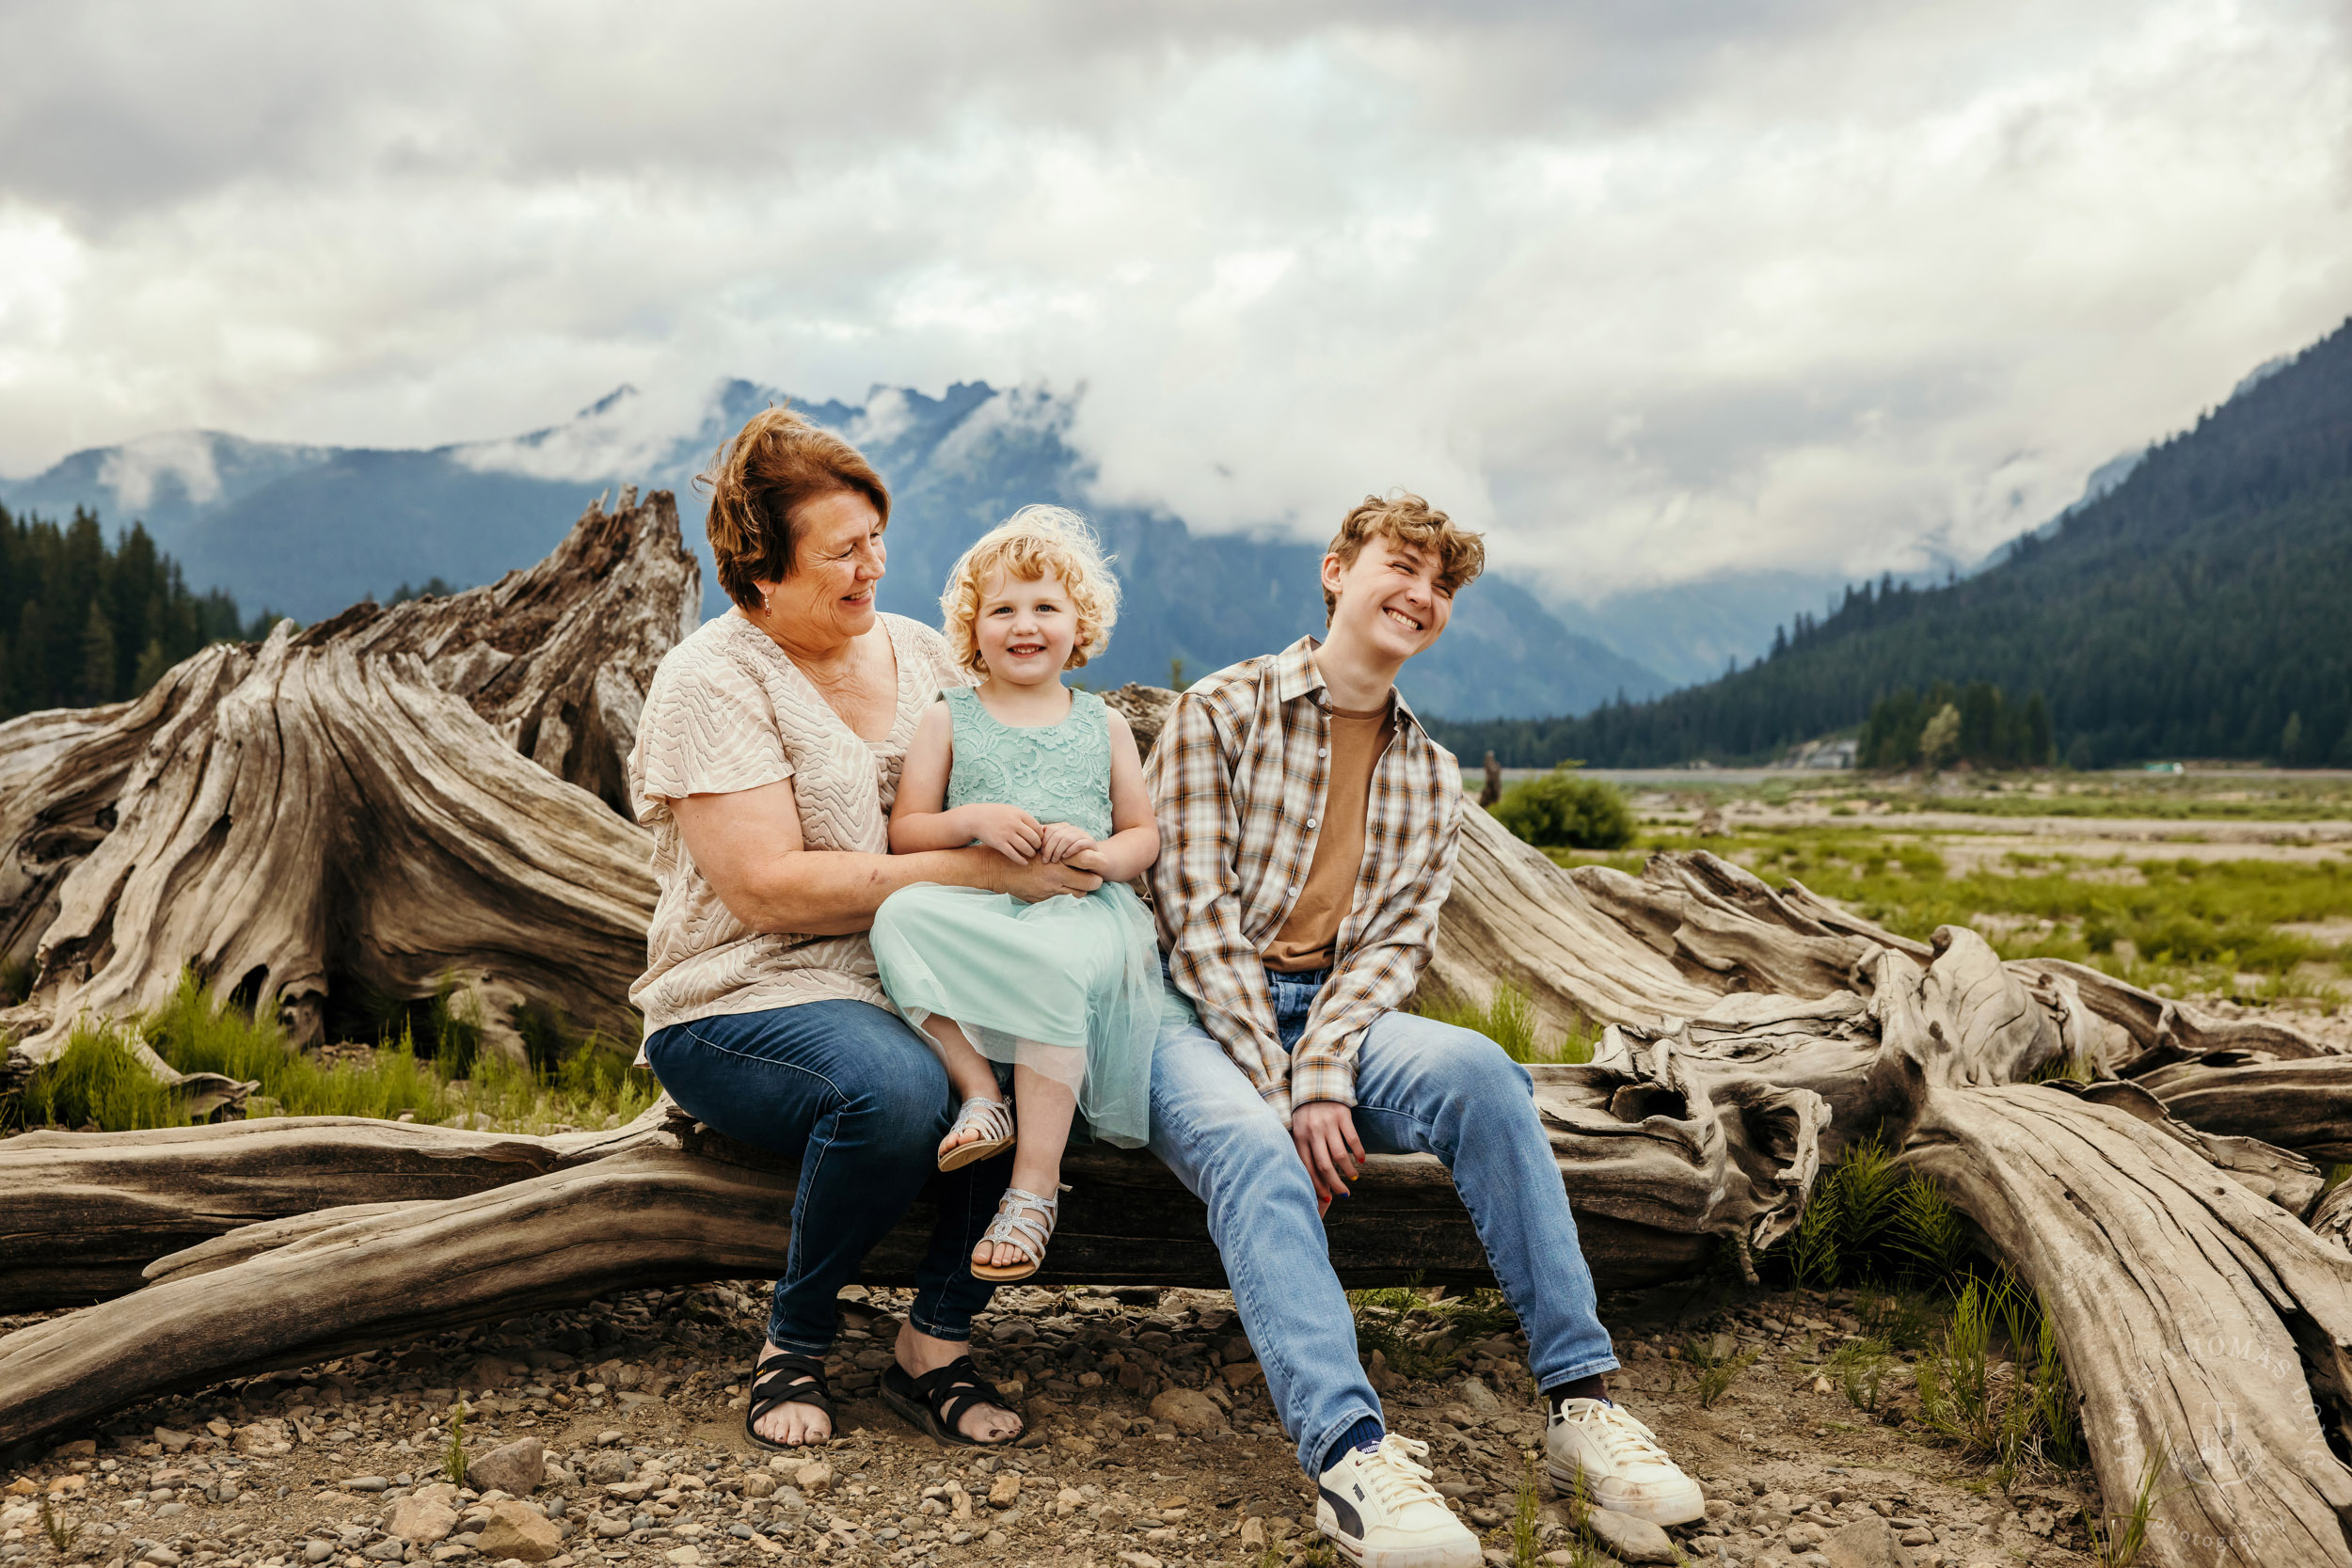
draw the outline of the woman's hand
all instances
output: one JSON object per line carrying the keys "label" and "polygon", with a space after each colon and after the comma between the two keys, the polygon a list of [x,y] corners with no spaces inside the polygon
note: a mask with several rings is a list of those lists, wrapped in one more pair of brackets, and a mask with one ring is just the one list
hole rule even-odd
{"label": "woman's hand", "polygon": [[956,820],[957,830],[1018,864],[1025,864],[1036,858],[1045,839],[1045,831],[1030,814],[1015,806],[992,803],[977,803],[958,808],[947,815]]}
{"label": "woman's hand", "polygon": [[1096,847],[1095,841],[1081,830],[1067,822],[1044,825],[1040,858],[1050,863],[1073,863],[1073,857]]}
{"label": "woman's hand", "polygon": [[1040,859],[1000,872],[993,890],[1009,895],[1028,904],[1065,895],[1083,897],[1100,888],[1103,879],[1072,866]]}

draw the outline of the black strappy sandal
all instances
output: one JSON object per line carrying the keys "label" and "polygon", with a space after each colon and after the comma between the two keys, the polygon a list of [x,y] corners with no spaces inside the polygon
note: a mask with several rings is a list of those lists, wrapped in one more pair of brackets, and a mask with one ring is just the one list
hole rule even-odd
{"label": "black strappy sandal", "polygon": [[837,1425],[837,1418],[826,1382],[822,1358],[781,1351],[756,1360],[745,1422],[746,1436],[761,1448],[782,1451],[798,1451],[817,1445],[777,1443],[761,1435],[755,1426],[763,1417],[784,1402],[804,1404],[818,1410]]}
{"label": "black strappy sandal", "polygon": [[968,1354],[917,1378],[894,1362],[884,1370],[881,1384],[882,1395],[893,1409],[941,1443],[977,1447],[1011,1446],[1025,1431],[1025,1427],[1005,1438],[987,1443],[964,1435],[959,1429],[960,1417],[974,1407],[992,1406],[1016,1415],[1001,1392],[982,1376]]}

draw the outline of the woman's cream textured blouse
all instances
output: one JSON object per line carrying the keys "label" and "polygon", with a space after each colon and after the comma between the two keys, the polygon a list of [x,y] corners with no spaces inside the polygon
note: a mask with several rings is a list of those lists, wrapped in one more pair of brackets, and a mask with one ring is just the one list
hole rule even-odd
{"label": "woman's cream textured blouse", "polygon": [[677,1022],[836,998],[885,1005],[866,935],[805,936],[755,932],[728,911],[688,852],[668,801],[690,795],[737,792],[791,778],[806,849],[889,853],[887,825],[905,752],[922,713],[945,687],[968,684],[938,632],[899,615],[879,615],[897,658],[897,711],[887,738],[870,743],[849,727],[779,646],[739,614],[731,611],[706,624],[664,657],[646,699],[628,768],[628,786],[637,819],[655,832],[652,865],[660,896],[648,936],[648,969],[629,991],[649,1034]]}

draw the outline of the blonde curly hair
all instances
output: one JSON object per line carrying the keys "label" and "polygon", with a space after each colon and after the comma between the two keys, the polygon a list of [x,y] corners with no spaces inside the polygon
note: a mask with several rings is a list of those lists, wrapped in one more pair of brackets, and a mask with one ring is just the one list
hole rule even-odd
{"label": "blonde curly hair", "polygon": [[983,592],[1000,570],[1013,580],[1033,581],[1057,577],[1072,598],[1078,628],[1065,669],[1079,669],[1105,649],[1118,614],[1120,588],[1089,523],[1077,513],[1053,505],[1025,506],[981,536],[955,564],[941,596],[943,629],[960,666],[976,674],[987,673],[975,635]]}

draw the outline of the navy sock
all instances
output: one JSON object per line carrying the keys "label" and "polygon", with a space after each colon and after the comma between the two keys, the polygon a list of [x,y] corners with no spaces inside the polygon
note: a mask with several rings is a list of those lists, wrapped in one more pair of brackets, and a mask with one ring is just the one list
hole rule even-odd
{"label": "navy sock", "polygon": [[1370,1449],[1377,1447],[1384,1435],[1383,1424],[1375,1418],[1363,1417],[1333,1440],[1322,1456],[1319,1472],[1327,1472],[1338,1463],[1352,1449]]}
{"label": "navy sock", "polygon": [[1551,1415],[1557,1417],[1565,1401],[1574,1398],[1595,1399],[1609,1403],[1604,1376],[1600,1374],[1590,1374],[1542,1391]]}

